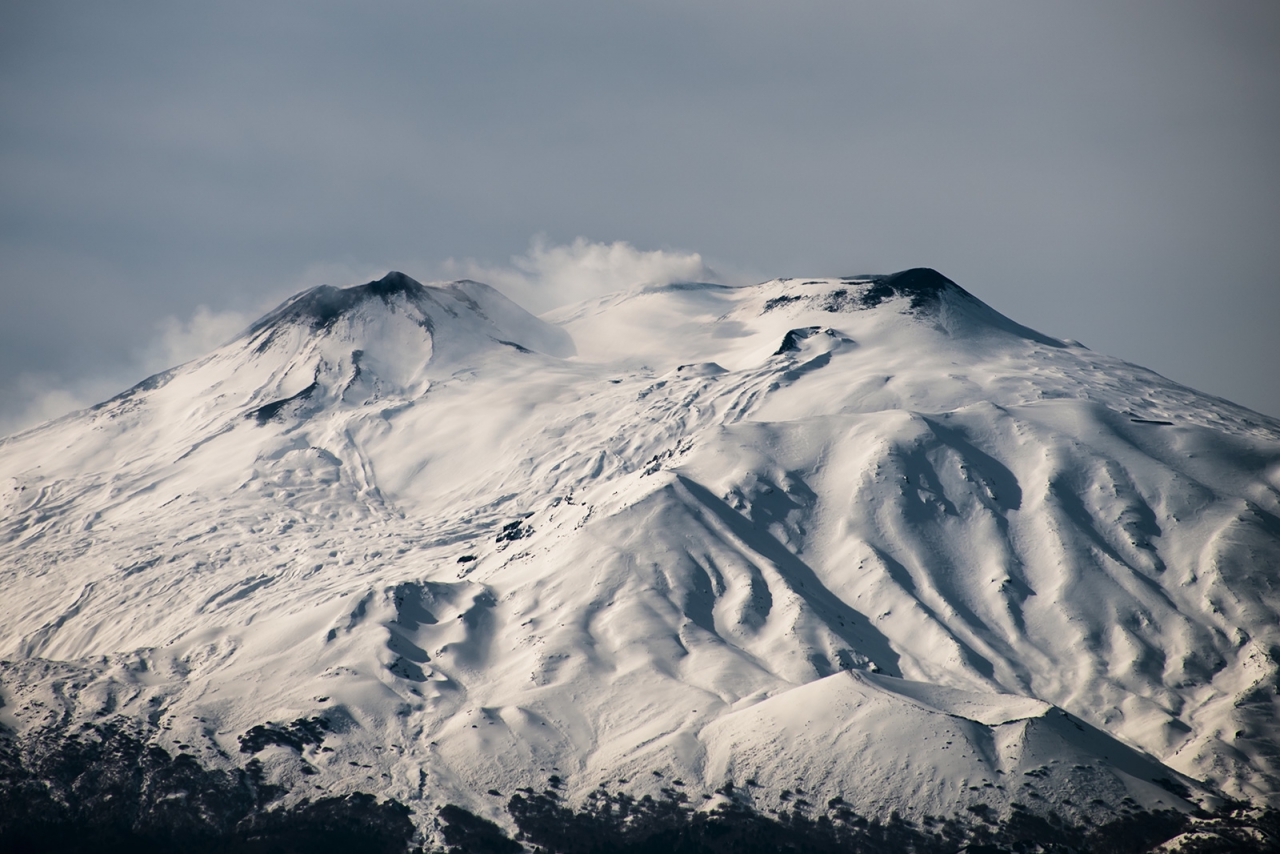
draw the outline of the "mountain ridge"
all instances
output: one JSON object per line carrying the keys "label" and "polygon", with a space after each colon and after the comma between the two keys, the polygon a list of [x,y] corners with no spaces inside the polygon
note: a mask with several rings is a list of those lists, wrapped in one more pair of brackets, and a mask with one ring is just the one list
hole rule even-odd
{"label": "mountain ridge", "polygon": [[[224,347],[96,407],[0,442],[0,582],[14,594],[0,605],[0,722],[20,741],[115,717],[141,726],[153,744],[231,771],[252,756],[285,803],[375,790],[426,815],[449,803],[510,827],[514,817],[484,793],[542,786],[553,768],[567,804],[584,804],[601,782],[661,799],[672,778],[709,803],[789,811],[801,768],[804,789],[865,816],[1014,815],[1030,800],[1074,821],[1099,821],[1127,801],[1146,811],[1213,809],[1235,798],[1276,805],[1280,765],[1273,753],[1280,651],[1273,569],[1280,564],[1280,424],[1102,355],[1024,329],[932,270],[882,276],[780,280],[746,288],[687,286],[641,289],[534,317],[479,282],[422,285],[399,273],[346,291],[314,289],[286,302]],[[270,733],[263,750],[239,753],[249,732]],[[967,718],[947,692],[970,692]],[[1040,713],[1003,720],[1021,702]]]}

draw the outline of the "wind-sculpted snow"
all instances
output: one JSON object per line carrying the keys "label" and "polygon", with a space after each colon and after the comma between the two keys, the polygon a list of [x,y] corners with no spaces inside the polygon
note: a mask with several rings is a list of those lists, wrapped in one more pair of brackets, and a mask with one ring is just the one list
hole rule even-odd
{"label": "wind-sculpted snow", "polygon": [[[932,270],[888,276],[776,281],[749,288],[688,284],[623,293],[535,318],[478,282],[423,286],[400,274],[351,289],[315,288],[284,304],[226,346],[95,407],[0,442],[0,720],[20,745],[110,723],[220,774],[254,773],[285,808],[367,792],[407,805],[429,838],[438,807],[455,835],[533,822],[608,794],[608,804],[679,791],[698,809],[919,821],[934,815],[975,825],[1052,813],[1083,828],[1127,809],[1181,815],[1236,800],[1280,804],[1280,588],[1280,423],[1011,322]],[[551,774],[553,800],[537,801]]]}

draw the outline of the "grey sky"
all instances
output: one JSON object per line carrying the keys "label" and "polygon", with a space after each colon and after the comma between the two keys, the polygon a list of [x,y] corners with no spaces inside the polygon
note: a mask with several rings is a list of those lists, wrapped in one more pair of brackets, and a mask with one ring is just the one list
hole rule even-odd
{"label": "grey sky", "polygon": [[222,326],[190,321],[202,304],[225,325],[309,284],[344,284],[395,267],[425,280],[476,263],[500,268],[542,234],[548,245],[626,240],[641,249],[695,252],[728,279],[860,273],[932,265],[1016,321],[1152,368],[1174,379],[1276,416],[1280,408],[1280,5],[1273,2],[749,2],[500,2],[256,3],[0,3],[0,431],[118,390],[177,354],[174,333],[217,338]]}

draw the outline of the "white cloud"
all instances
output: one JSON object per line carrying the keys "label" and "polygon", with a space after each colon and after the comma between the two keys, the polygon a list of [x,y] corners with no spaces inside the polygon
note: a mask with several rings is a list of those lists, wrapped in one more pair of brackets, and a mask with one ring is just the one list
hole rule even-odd
{"label": "white cloud", "polygon": [[21,410],[0,415],[0,436],[9,435],[105,400],[152,374],[205,355],[230,340],[247,326],[252,318],[235,311],[216,312],[201,304],[187,320],[169,315],[156,324],[156,336],[136,350],[130,363],[105,373],[69,380],[53,374],[26,372],[17,378],[15,398],[26,401]]}
{"label": "white cloud", "polygon": [[160,333],[143,354],[143,362],[147,370],[154,372],[186,362],[204,355],[229,341],[250,324],[251,318],[237,311],[215,312],[201,304],[187,321],[170,316],[157,323]]}
{"label": "white cloud", "polygon": [[231,340],[259,316],[295,293],[325,283],[343,287],[380,278],[387,269],[353,263],[323,262],[310,265],[299,275],[276,288],[264,289],[255,311],[217,311],[200,304],[189,317],[167,316],[155,322],[152,336],[144,338],[128,352],[128,356],[117,363],[102,365],[79,376],[68,377],[53,371],[25,371],[16,376],[9,385],[6,399],[0,407],[0,437],[7,436],[110,398],[148,376],[206,355]]}
{"label": "white cloud", "polygon": [[567,245],[548,245],[543,238],[535,238],[527,253],[512,258],[510,266],[497,266],[471,260],[458,261],[451,259],[441,266],[445,275],[454,278],[471,278],[494,286],[531,311],[540,312],[559,306],[622,290],[674,282],[703,281],[719,282],[723,279],[705,264],[700,254],[658,250],[641,250],[624,241],[601,243],[579,237]]}
{"label": "white cloud", "polygon": [[[639,249],[623,240],[605,244],[580,237],[566,245],[552,245],[536,237],[525,254],[511,258],[508,266],[470,260],[448,260],[439,268],[444,277],[477,279],[497,288],[534,313],[618,291],[673,282],[701,281],[724,282],[726,277],[712,270],[698,253]],[[0,436],[17,432],[107,399],[149,375],[203,356],[224,344],[249,325],[256,315],[235,311],[215,311],[202,304],[187,319],[171,315],[156,322],[154,335],[134,349],[128,362],[91,375],[69,379],[51,373],[25,373],[18,378],[14,401],[21,401],[10,415],[0,411]],[[326,262],[309,265],[287,290],[267,293],[259,307],[263,313],[292,293],[324,283],[342,287],[374,280],[386,274],[386,268],[352,262]]]}
{"label": "white cloud", "polygon": [[66,382],[63,378],[51,374],[24,372],[16,377],[14,398],[21,402],[21,408],[6,412],[0,412],[0,437],[7,436],[86,407],[109,397],[124,387],[110,380],[99,378],[77,382]]}

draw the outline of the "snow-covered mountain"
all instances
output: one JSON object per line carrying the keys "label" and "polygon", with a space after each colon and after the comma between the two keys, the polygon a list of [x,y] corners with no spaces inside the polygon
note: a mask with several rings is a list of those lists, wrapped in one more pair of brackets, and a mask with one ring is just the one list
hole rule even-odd
{"label": "snow-covered mountain", "polygon": [[[367,793],[408,806],[420,841],[508,851],[485,820],[537,841],[536,810],[595,810],[648,796],[684,817],[752,815],[838,828],[906,827],[920,839],[942,839],[941,822],[980,830],[1039,820],[1045,827],[1088,829],[1122,816],[1162,816],[1182,831],[1191,812],[1249,804],[1280,807],[1280,423],[1143,369],[1016,325],[931,269],[891,275],[767,282],[753,287],[677,284],[614,295],[535,318],[485,284],[425,286],[397,273],[347,290],[321,286],[295,297],[209,356],[158,375],[93,408],[0,441],[0,721],[8,792],[33,790],[65,815],[95,791],[83,775],[124,755],[170,760],[252,789],[248,825],[262,817]],[[177,826],[170,801],[200,799],[189,779],[173,791],[137,770],[136,828]],[[100,745],[79,772],[51,771],[68,743]],[[236,810],[196,809],[181,827],[215,828]]]}

